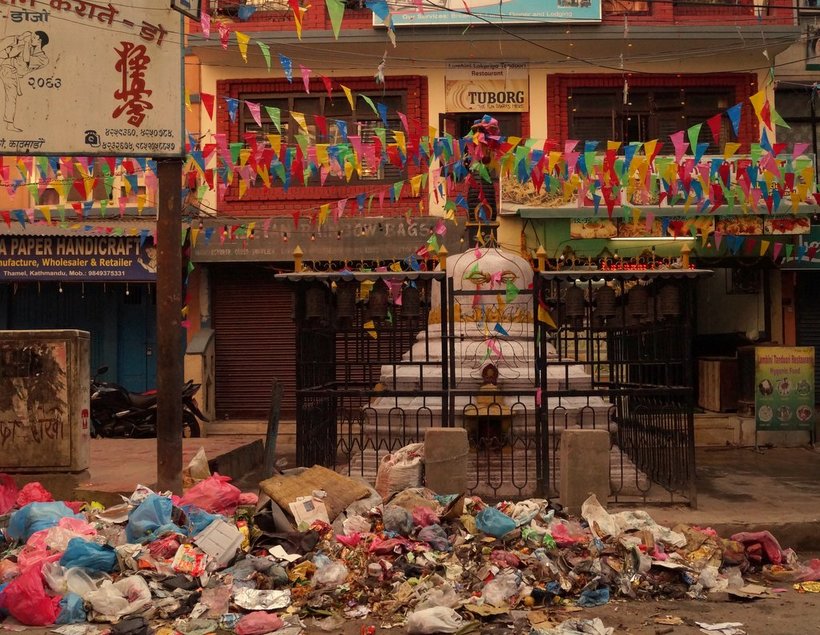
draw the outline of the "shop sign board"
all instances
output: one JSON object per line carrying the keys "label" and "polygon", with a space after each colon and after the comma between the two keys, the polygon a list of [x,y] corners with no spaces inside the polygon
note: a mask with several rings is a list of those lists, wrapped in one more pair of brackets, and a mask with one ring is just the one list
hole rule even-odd
{"label": "shop sign board", "polygon": [[[508,24],[558,23],[601,22],[601,0],[502,0],[435,0],[421,5],[410,3],[393,6],[390,13],[391,23],[396,26],[439,26],[469,24],[488,26],[498,23]],[[380,27],[384,21],[374,13],[373,24]]]}
{"label": "shop sign board", "polygon": [[527,62],[455,62],[448,64],[445,85],[445,112],[529,112],[529,71]]}
{"label": "shop sign board", "polygon": [[814,368],[815,356],[814,347],[755,347],[755,408],[756,426],[758,430],[810,430],[814,424],[814,414],[815,398]]}
{"label": "shop sign board", "polygon": [[0,129],[0,154],[79,155],[177,157],[185,154],[181,15],[161,0],[132,0],[126,3],[107,3],[84,0],[19,0],[0,4],[0,79],[4,88]]}
{"label": "shop sign board", "polygon": [[0,282],[59,281],[90,282],[143,282],[156,280],[156,250],[153,240],[138,236],[121,237],[103,236],[23,235],[0,235]]}
{"label": "shop sign board", "polygon": [[458,253],[465,249],[466,229],[464,224],[443,223],[441,218],[433,216],[419,217],[378,217],[344,218],[318,226],[307,219],[300,219],[295,226],[291,218],[276,218],[256,222],[251,239],[238,232],[231,237],[225,238],[226,226],[205,221],[204,228],[198,231],[192,252],[193,262],[258,262],[269,261],[288,262],[293,260],[293,251],[298,245],[303,252],[305,262],[316,261],[402,260],[423,250],[434,237],[437,245],[445,245],[450,253]]}

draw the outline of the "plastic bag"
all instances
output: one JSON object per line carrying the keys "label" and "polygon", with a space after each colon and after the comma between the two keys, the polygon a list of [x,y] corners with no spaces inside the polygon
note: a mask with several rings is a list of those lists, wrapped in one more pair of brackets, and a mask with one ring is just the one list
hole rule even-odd
{"label": "plastic bag", "polygon": [[72,538],[69,543],[60,561],[61,565],[67,568],[80,567],[94,571],[109,572],[113,571],[117,564],[116,554],[113,548],[107,545],[101,545],[79,538]]}
{"label": "plastic bag", "polygon": [[382,516],[384,527],[386,531],[405,536],[409,536],[413,529],[413,522],[411,514],[406,509],[393,505],[385,505]]}
{"label": "plastic bag", "polygon": [[9,475],[4,473],[0,473],[0,515],[6,514],[8,512],[14,507],[18,494],[18,490],[15,479]]}
{"label": "plastic bag", "polygon": [[186,490],[205,479],[211,475],[207,457],[204,447],[200,447],[189,463],[187,467],[183,469],[183,489]]}
{"label": "plastic bag", "polygon": [[425,593],[414,610],[418,611],[435,607],[445,607],[454,608],[460,605],[461,601],[458,595],[449,583],[445,583],[440,586],[436,586]]}
{"label": "plastic bag", "polygon": [[26,545],[17,555],[17,563],[20,571],[23,572],[32,568],[39,572],[45,564],[57,561],[61,558],[62,553],[51,551],[43,547],[33,547]]}
{"label": "plastic bag", "polygon": [[442,527],[437,525],[430,525],[421,529],[418,534],[417,538],[422,541],[427,542],[434,550],[448,552],[452,551],[452,546],[446,533]]}
{"label": "plastic bag", "polygon": [[521,586],[517,576],[514,572],[507,572],[499,575],[484,586],[481,596],[486,603],[498,607],[504,606],[509,598],[517,594]]}
{"label": "plastic bag", "polygon": [[38,541],[42,540],[42,545],[56,551],[65,551],[71,539],[78,537],[87,537],[94,536],[98,533],[95,528],[83,519],[71,517],[60,518],[56,526],[50,528],[32,535],[27,542],[27,544],[36,546],[35,540]]}
{"label": "plastic bag", "polygon": [[191,505],[186,505],[182,508],[185,513],[186,517],[185,527],[189,536],[193,537],[201,532],[216,520],[222,517],[217,514],[211,514],[198,507]]}
{"label": "plastic bag", "polygon": [[180,533],[180,529],[171,522],[172,504],[171,499],[150,493],[139,505],[129,513],[128,522],[126,529],[126,536],[129,542],[134,543],[150,540],[167,531],[172,531]]}
{"label": "plastic bag", "polygon": [[8,559],[0,560],[0,583],[8,581],[17,576],[20,572],[18,564]]}
{"label": "plastic bag", "polygon": [[39,503],[35,502],[28,504],[15,512],[11,515],[6,533],[12,539],[18,541],[27,541],[33,533],[56,526],[61,518],[68,517],[84,519],[83,515],[76,515],[63,502],[49,502]]}
{"label": "plastic bag", "polygon": [[54,499],[50,492],[48,492],[42,484],[38,482],[31,482],[24,485],[19,492],[16,501],[16,507],[21,508],[30,503],[37,502],[53,502]]}
{"label": "plastic bag", "polygon": [[60,612],[56,621],[57,624],[63,624],[84,623],[86,620],[86,613],[83,600],[80,596],[72,593],[67,593],[60,602]]}
{"label": "plastic bag", "polygon": [[241,491],[229,483],[231,477],[223,476],[216,473],[198,483],[186,492],[180,500],[180,505],[193,505],[207,512],[232,516],[239,503]]}
{"label": "plastic bag", "polygon": [[516,528],[516,524],[514,520],[502,512],[492,507],[487,507],[476,515],[476,525],[477,529],[489,535],[500,538]]}
{"label": "plastic bag", "polygon": [[440,521],[438,516],[430,507],[420,506],[413,509],[412,514],[413,523],[419,527],[425,527],[431,525],[438,524]]}
{"label": "plastic bag", "polygon": [[375,488],[384,499],[391,494],[415,487],[420,487],[422,483],[423,453],[424,443],[416,443],[402,447],[394,453],[384,456],[379,465],[376,479]]}
{"label": "plastic bag", "polygon": [[349,572],[346,566],[340,562],[331,562],[323,566],[319,566],[313,576],[313,581],[316,586],[337,586],[343,584],[347,578]]}
{"label": "plastic bag", "polygon": [[453,633],[459,630],[463,625],[463,619],[454,609],[442,606],[437,606],[416,611],[408,616],[407,627],[409,634],[414,634],[423,635],[441,633]]}
{"label": "plastic bag", "polygon": [[579,607],[589,608],[603,605],[608,603],[610,598],[610,592],[608,587],[605,586],[597,589],[587,589],[582,592],[576,602]]}
{"label": "plastic bag", "polygon": [[100,588],[86,595],[85,599],[100,617],[100,621],[116,621],[116,618],[133,613],[150,604],[151,600],[151,592],[145,580],[140,575],[133,575],[119,580],[116,582],[104,581]]}
{"label": "plastic bag", "polygon": [[10,615],[21,623],[28,626],[45,626],[54,624],[60,612],[60,596],[48,596],[45,590],[41,573],[36,568],[29,568],[8,584],[3,593],[3,605]]}
{"label": "plastic bag", "polygon": [[262,611],[256,611],[245,615],[238,621],[234,628],[236,635],[263,635],[278,630],[284,626],[284,622],[276,613],[269,613]]}

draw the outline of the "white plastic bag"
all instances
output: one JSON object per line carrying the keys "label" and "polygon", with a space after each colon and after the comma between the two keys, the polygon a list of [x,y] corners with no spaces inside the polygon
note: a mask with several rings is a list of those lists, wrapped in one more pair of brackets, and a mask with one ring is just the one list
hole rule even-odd
{"label": "white plastic bag", "polygon": [[416,611],[409,615],[407,623],[408,633],[412,635],[426,635],[440,633],[453,633],[459,630],[463,625],[463,619],[454,609],[447,607],[433,607]]}
{"label": "white plastic bag", "polygon": [[136,612],[151,603],[151,592],[145,580],[140,575],[134,575],[119,580],[116,582],[104,581],[100,588],[86,595],[84,600],[90,604],[93,609],[99,616],[99,621],[116,621],[120,617]]}
{"label": "white plastic bag", "polygon": [[378,492],[383,498],[387,498],[390,494],[414,487],[420,487],[422,483],[423,455],[424,443],[415,443],[402,447],[394,453],[389,454],[382,458],[378,469],[375,487]]}

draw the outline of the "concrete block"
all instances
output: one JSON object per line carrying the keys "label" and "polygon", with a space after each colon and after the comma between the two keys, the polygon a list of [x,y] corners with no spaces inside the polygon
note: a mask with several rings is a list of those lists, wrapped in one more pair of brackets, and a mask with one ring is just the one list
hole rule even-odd
{"label": "concrete block", "polygon": [[605,505],[610,493],[610,434],[605,430],[570,429],[562,431],[560,447],[560,500],[565,509],[571,514],[579,514],[582,504],[591,494],[595,494],[602,505]]}
{"label": "concrete block", "polygon": [[467,461],[469,450],[469,445],[467,431],[462,428],[429,428],[425,434],[424,448],[425,460],[425,486],[440,494],[459,494],[465,492],[467,488]]}

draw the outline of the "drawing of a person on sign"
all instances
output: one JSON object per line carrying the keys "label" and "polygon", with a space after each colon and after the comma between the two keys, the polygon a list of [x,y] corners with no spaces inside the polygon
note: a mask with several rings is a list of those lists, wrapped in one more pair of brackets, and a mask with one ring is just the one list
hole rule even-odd
{"label": "drawing of a person on sign", "polygon": [[49,60],[43,49],[49,43],[49,36],[43,31],[27,31],[20,34],[8,36],[0,40],[0,81],[3,85],[5,93],[3,115],[7,130],[17,132],[23,131],[15,125],[16,108],[18,97],[22,96],[21,79],[47,65]]}

